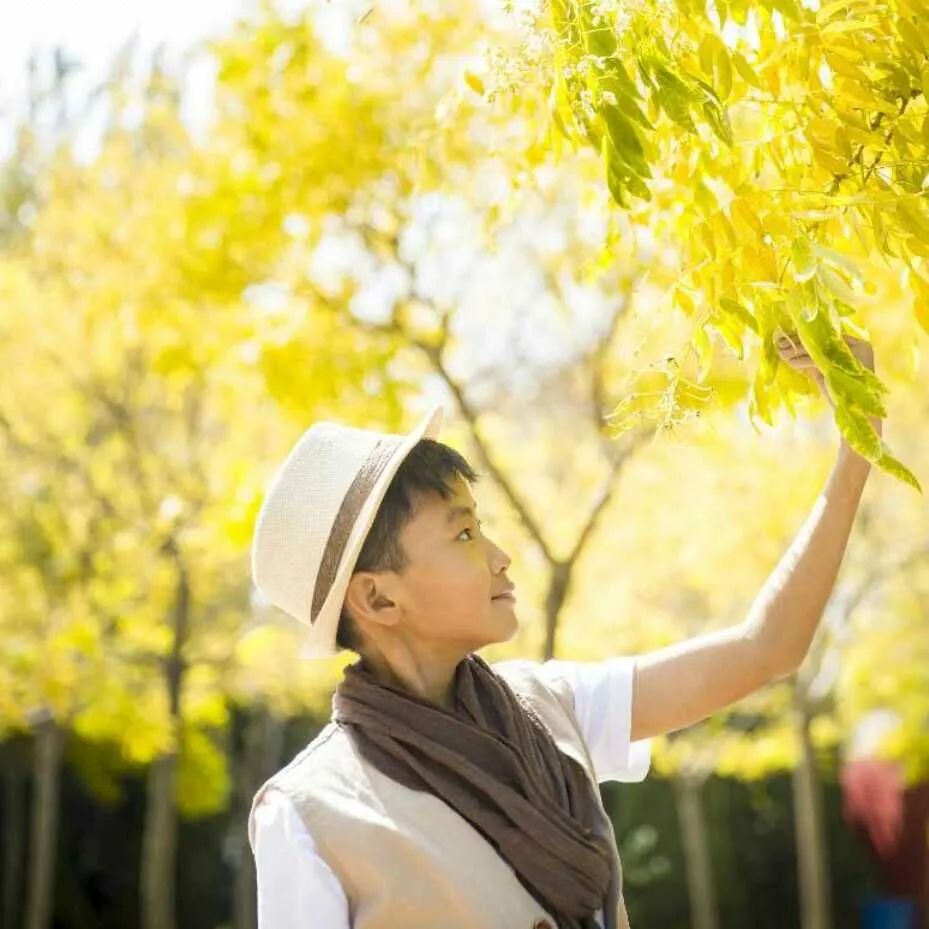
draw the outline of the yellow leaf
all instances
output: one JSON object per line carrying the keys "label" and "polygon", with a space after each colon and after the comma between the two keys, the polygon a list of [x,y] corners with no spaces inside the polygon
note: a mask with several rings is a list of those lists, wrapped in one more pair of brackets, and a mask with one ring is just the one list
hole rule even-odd
{"label": "yellow leaf", "polygon": [[926,333],[929,334],[929,300],[918,295],[914,300],[913,311],[918,322]]}
{"label": "yellow leaf", "polygon": [[919,30],[907,18],[901,17],[897,21],[897,28],[906,45],[916,54],[920,56],[925,55],[927,49]]}
{"label": "yellow leaf", "polygon": [[479,76],[467,68],[464,73],[464,77],[465,81],[474,91],[480,95],[484,95],[485,91],[485,85]]}
{"label": "yellow leaf", "polygon": [[726,100],[731,92],[732,80],[732,68],[728,50],[723,42],[720,41],[716,49],[716,67],[717,91],[721,100]]}
{"label": "yellow leaf", "polygon": [[836,50],[830,48],[824,50],[824,55],[829,66],[833,72],[858,81],[866,81],[867,77],[857,63]]}
{"label": "yellow leaf", "polygon": [[762,89],[763,86],[758,75],[739,51],[732,52],[732,60],[738,72],[746,82],[758,89]]}
{"label": "yellow leaf", "polygon": [[912,234],[923,241],[929,241],[929,220],[916,201],[910,202],[901,199],[896,205],[896,213],[902,225]]}
{"label": "yellow leaf", "polygon": [[929,244],[918,237],[914,235],[906,236],[906,246],[914,255],[918,255],[923,258],[929,258]]}
{"label": "yellow leaf", "polygon": [[862,107],[879,111],[895,117],[898,115],[897,107],[892,103],[880,97],[870,89],[867,82],[861,83],[840,76],[836,81],[836,90],[838,95],[845,98]]}
{"label": "yellow leaf", "polygon": [[837,155],[835,151],[826,147],[817,140],[811,140],[810,144],[813,155],[817,162],[829,171],[838,174],[844,174],[848,172],[848,166],[847,162]]}
{"label": "yellow leaf", "polygon": [[696,351],[700,364],[697,381],[702,384],[705,380],[711,368],[713,359],[713,344],[705,326],[701,326],[696,332],[692,340],[692,343]]}
{"label": "yellow leaf", "polygon": [[739,231],[748,234],[752,232],[759,237],[764,236],[764,228],[760,219],[744,197],[736,197],[730,204],[730,213],[733,223]]}
{"label": "yellow leaf", "polygon": [[687,316],[692,316],[695,311],[695,305],[691,296],[679,285],[674,287],[672,294],[672,300]]}

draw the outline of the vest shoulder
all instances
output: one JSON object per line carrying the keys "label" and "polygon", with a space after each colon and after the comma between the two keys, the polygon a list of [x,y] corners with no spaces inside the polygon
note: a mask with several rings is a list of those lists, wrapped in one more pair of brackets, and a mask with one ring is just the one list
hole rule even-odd
{"label": "vest shoulder", "polygon": [[563,676],[557,672],[555,665],[530,659],[517,658],[496,662],[490,665],[491,670],[506,681],[512,689],[537,701],[551,702],[556,701],[565,710],[574,715],[574,693],[570,682]]}
{"label": "vest shoulder", "polygon": [[337,806],[340,798],[350,789],[353,780],[364,780],[364,772],[349,738],[335,721],[330,720],[289,762],[270,776],[254,794],[248,819],[249,840],[254,851],[255,816],[257,808],[268,790],[279,790],[302,815],[317,809],[322,812],[329,806]]}
{"label": "vest shoulder", "polygon": [[298,786],[306,790],[332,783],[346,777],[352,779],[362,775],[362,764],[353,742],[339,724],[331,719],[320,731],[291,761],[271,777],[269,784],[288,792]]}

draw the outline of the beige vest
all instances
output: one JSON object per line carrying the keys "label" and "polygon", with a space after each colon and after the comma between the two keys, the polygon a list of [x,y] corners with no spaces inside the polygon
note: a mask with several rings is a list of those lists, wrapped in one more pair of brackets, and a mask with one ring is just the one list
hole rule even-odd
{"label": "beige vest", "polygon": [[[288,796],[316,844],[318,853],[339,879],[348,901],[352,929],[513,929],[556,929],[555,920],[523,886],[510,866],[475,828],[443,801],[428,793],[409,789],[384,775],[357,752],[349,736],[332,720],[290,763],[270,778],[254,796],[252,814],[264,790],[273,785]],[[537,663],[519,659],[491,666],[515,689],[527,696],[551,732],[559,749],[580,763],[597,789],[593,765],[575,718],[571,685],[559,678],[540,678]],[[629,929],[620,880],[610,887],[603,915],[604,929]],[[615,835],[596,789],[599,820],[595,831],[607,836],[615,849]],[[253,821],[249,816],[249,839],[254,850]]]}

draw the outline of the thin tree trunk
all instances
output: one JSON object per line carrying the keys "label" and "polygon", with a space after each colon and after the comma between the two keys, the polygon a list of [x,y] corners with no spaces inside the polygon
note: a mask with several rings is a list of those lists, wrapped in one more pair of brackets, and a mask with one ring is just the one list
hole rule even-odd
{"label": "thin tree trunk", "polygon": [[20,908],[22,895],[23,865],[25,854],[25,832],[23,814],[26,797],[26,780],[24,771],[14,758],[9,758],[5,751],[3,762],[4,797],[3,834],[2,852],[3,856],[3,900],[1,925],[11,927],[19,925]]}
{"label": "thin tree trunk", "polygon": [[177,835],[177,825],[175,795],[176,755],[170,754],[155,759],[150,767],[148,777],[146,814],[143,834],[141,895],[142,929],[175,929],[175,874]]}
{"label": "thin tree trunk", "polygon": [[831,895],[822,801],[822,789],[809,732],[810,719],[802,686],[795,686],[793,718],[801,749],[799,762],[792,775],[794,816],[796,839],[801,917],[800,924],[803,929],[832,929]]}
{"label": "thin tree trunk", "polygon": [[704,778],[682,773],[672,780],[681,835],[691,914],[692,929],[718,929],[719,923],[718,908],[710,858],[707,828],[702,803],[701,790]]}
{"label": "thin tree trunk", "polygon": [[231,845],[235,864],[233,894],[233,929],[255,929],[257,922],[256,874],[247,836],[247,819],[253,797],[258,788],[279,767],[282,753],[284,727],[281,721],[265,709],[257,709],[249,713],[246,721],[242,749],[237,765],[238,814],[232,826],[233,831]]}
{"label": "thin tree trunk", "polygon": [[175,538],[171,536],[165,541],[164,550],[171,558],[177,570],[177,582],[172,617],[172,651],[165,661],[164,669],[172,729],[172,750],[153,761],[149,771],[146,814],[143,838],[140,890],[141,929],[176,929],[176,888],[177,814],[175,798],[175,783],[182,728],[181,700],[185,666],[183,655],[190,623],[191,587],[187,569]]}
{"label": "thin tree trunk", "polygon": [[234,828],[236,833],[233,838],[234,872],[233,876],[232,925],[233,929],[255,929],[257,922],[257,878],[253,859],[247,841],[241,834],[248,827],[237,822]]}
{"label": "thin tree trunk", "polygon": [[543,647],[543,662],[551,659],[555,656],[558,619],[567,595],[571,577],[572,563],[557,562],[552,565],[545,605],[546,629],[545,639]]}
{"label": "thin tree trunk", "polygon": [[53,909],[60,777],[60,764],[63,736],[55,720],[48,716],[35,727],[33,774],[33,797],[31,817],[29,867],[25,922],[26,929],[49,929]]}

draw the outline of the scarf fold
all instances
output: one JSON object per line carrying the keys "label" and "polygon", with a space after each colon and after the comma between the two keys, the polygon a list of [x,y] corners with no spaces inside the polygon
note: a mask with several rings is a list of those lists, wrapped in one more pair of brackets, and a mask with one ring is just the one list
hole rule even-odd
{"label": "scarf fold", "polygon": [[347,667],[333,697],[333,718],[346,729],[364,758],[387,776],[412,789],[429,792],[448,804],[486,838],[510,865],[525,888],[557,921],[559,929],[596,929],[595,911],[604,906],[616,859],[610,840],[594,832],[598,801],[593,785],[580,764],[559,750],[548,728],[524,696],[515,692],[482,658],[472,652],[456,666],[453,684],[453,707],[451,711],[405,690],[376,680],[361,660]]}

